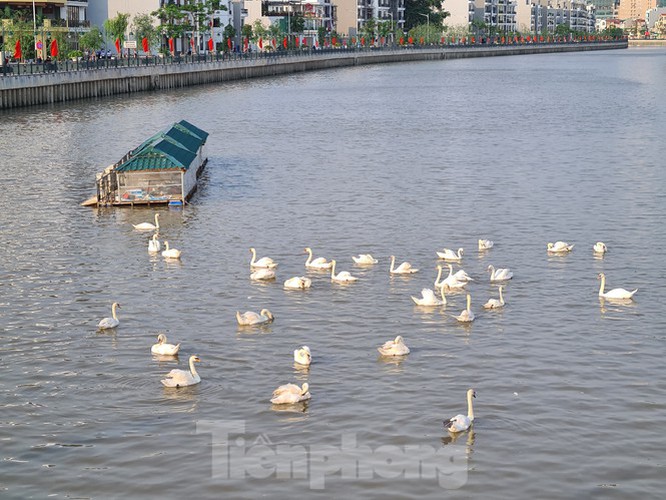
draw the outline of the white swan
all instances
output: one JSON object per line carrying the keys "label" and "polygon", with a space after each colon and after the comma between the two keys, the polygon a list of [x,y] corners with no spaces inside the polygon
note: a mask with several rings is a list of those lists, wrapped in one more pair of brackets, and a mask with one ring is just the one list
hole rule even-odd
{"label": "white swan", "polygon": [[448,261],[452,261],[459,262],[462,260],[463,252],[463,248],[458,249],[457,253],[451,249],[445,248],[440,251],[435,252],[439,258]]}
{"label": "white swan", "polygon": [[149,240],[148,251],[150,253],[156,253],[160,252],[161,248],[161,244],[159,240],[158,239],[158,233],[155,233],[151,239]]}
{"label": "white swan", "polygon": [[286,280],[283,285],[285,289],[308,289],[311,287],[312,281],[310,278],[304,277],[293,277]]}
{"label": "white swan", "polygon": [[353,282],[358,280],[358,278],[352,275],[347,271],[342,271],[336,275],[335,272],[336,260],[332,260],[331,275],[331,280],[342,283],[346,283]]}
{"label": "white swan", "polygon": [[253,311],[247,311],[241,314],[239,310],[236,313],[236,318],[239,325],[243,326],[263,324],[271,322],[275,319],[271,312],[267,309],[262,309],[259,314]]}
{"label": "white swan", "polygon": [[427,288],[423,288],[421,292],[422,298],[411,296],[411,298],[416,305],[423,306],[435,306],[446,305],[446,298],[444,292],[444,287],[440,287],[439,292],[440,290],[441,299],[437,297],[432,289]]}
{"label": "white swan", "polygon": [[165,240],[164,245],[165,243],[165,249],[162,253],[162,256],[167,259],[180,259],[182,253],[181,251],[174,248],[170,248],[169,246],[169,242]]}
{"label": "white swan", "polygon": [[457,316],[453,317],[460,322],[468,323],[474,321],[475,317],[474,313],[471,310],[471,296],[468,292],[467,297],[467,307]]}
{"label": "white swan", "polygon": [[440,281],[441,276],[443,268],[440,264],[438,267],[438,274],[434,283],[434,286],[438,288],[442,287],[450,291],[459,290],[466,286],[467,282],[458,280],[453,273],[453,268],[451,264],[447,264],[449,269],[449,275],[444,280]]}
{"label": "white swan", "polygon": [[513,278],[513,272],[508,268],[499,268],[495,269],[493,265],[489,265],[487,269],[490,273],[490,282],[497,282],[509,280]]}
{"label": "white swan", "polygon": [[256,261],[256,252],[255,248],[250,248],[250,252],[252,253],[252,258],[250,264],[250,268],[263,268],[272,269],[276,268],[278,264],[272,259],[268,257],[263,257]]}
{"label": "white swan", "polygon": [[596,242],[593,247],[593,251],[595,254],[599,254],[604,255],[607,251],[607,246],[602,242]]}
{"label": "white swan", "polygon": [[308,400],[312,397],[309,391],[309,383],[303,383],[302,388],[295,384],[286,384],[279,387],[274,391],[270,402],[273,404],[292,404]]}
{"label": "white swan", "polygon": [[161,355],[166,355],[173,356],[177,354],[180,347],[180,343],[176,344],[177,345],[167,343],[167,338],[165,334],[160,333],[157,338],[159,342],[151,346],[151,353]]}
{"label": "white swan", "polygon": [[378,260],[374,258],[371,254],[359,254],[358,258],[357,256],[352,256],[353,261],[357,264],[362,265],[370,265],[378,263]]}
{"label": "white swan", "polygon": [[328,261],[324,258],[320,257],[313,259],[313,253],[310,247],[306,247],[304,251],[308,253],[308,258],[305,263],[305,267],[311,269],[324,269],[329,270],[332,266],[332,262]]}
{"label": "white swan", "polygon": [[133,224],[134,229],[139,230],[159,230],[160,227],[159,222],[159,213],[156,213],[154,217],[155,223],[155,224],[150,223],[146,222],[135,225]]}
{"label": "white swan", "polygon": [[265,281],[272,280],[276,278],[276,274],[273,269],[265,268],[260,268],[251,273],[250,279],[254,281]]}
{"label": "white swan", "polygon": [[494,246],[494,242],[490,240],[486,239],[479,239],[478,242],[478,248],[480,251],[487,250],[493,247]]}
{"label": "white swan", "polygon": [[573,248],[575,244],[569,244],[566,242],[558,241],[554,243],[547,243],[547,253],[566,253],[570,252]]}
{"label": "white swan", "polygon": [[409,354],[410,350],[405,344],[402,336],[399,335],[393,340],[385,342],[382,346],[378,348],[379,353],[384,356],[401,356]]}
{"label": "white swan", "polygon": [[631,291],[621,288],[616,288],[604,293],[605,283],[605,273],[599,273],[597,278],[601,280],[599,292],[599,296],[608,299],[632,299],[633,295],[639,290],[637,289]]}
{"label": "white swan", "polygon": [[390,274],[411,274],[415,273],[419,271],[419,269],[415,268],[408,262],[404,262],[400,264],[397,268],[394,268],[395,256],[392,255],[390,258],[390,268],[389,270]]}
{"label": "white swan", "polygon": [[180,369],[172,369],[166,376],[166,378],[161,380],[162,384],[167,387],[173,387],[178,388],[193,385],[200,383],[201,379],[196,370],[194,364],[196,362],[200,362],[200,358],[193,354],[189,359],[189,371]]}
{"label": "white swan", "polygon": [[505,300],[504,302],[502,291],[503,293],[503,286],[499,286],[499,300],[497,299],[492,298],[487,301],[483,306],[485,309],[497,309],[502,308],[505,304]]}
{"label": "white swan", "polygon": [[448,431],[456,433],[464,431],[468,429],[473,425],[474,417],[472,399],[476,397],[476,392],[472,388],[467,391],[468,415],[459,414],[455,416],[447,421],[444,421],[444,426]]}
{"label": "white swan", "polygon": [[302,346],[302,347],[294,351],[294,361],[300,365],[309,366],[312,360],[311,352],[308,346]]}
{"label": "white swan", "polygon": [[104,318],[99,322],[98,327],[100,330],[116,328],[119,324],[119,320],[117,317],[116,310],[121,308],[120,304],[114,302],[112,305],[112,317],[108,317]]}

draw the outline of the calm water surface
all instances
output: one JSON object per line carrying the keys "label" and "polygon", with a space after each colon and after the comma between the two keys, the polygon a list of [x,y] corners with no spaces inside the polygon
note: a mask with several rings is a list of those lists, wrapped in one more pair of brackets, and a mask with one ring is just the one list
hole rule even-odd
{"label": "calm water surface", "polygon": [[[666,385],[663,380],[666,321],[664,294],[666,111],[666,50],[633,49],[595,53],[508,57],[354,68],[5,112],[0,115],[0,285],[0,498],[279,497],[314,494],[324,497],[656,498],[666,486]],[[90,210],[77,205],[93,192],[95,174],[157,131],[184,117],[209,132],[207,169],[193,203],[182,210],[161,208],[162,238],[183,251],[182,263],[168,263],[147,253],[148,234],[133,231],[131,223],[152,220],[153,209]],[[466,328],[450,317],[464,308],[465,294],[450,295],[447,308],[419,309],[408,298],[434,282],[438,248],[465,248],[462,267],[477,280],[468,287],[477,320]],[[305,245],[360,277],[352,286],[335,285],[324,275],[310,272],[313,288],[305,293],[284,292],[281,282],[304,273]],[[163,388],[159,379],[172,368],[185,366],[192,353],[200,354],[201,385],[176,391]],[[279,409],[268,403],[272,390],[282,383],[309,381],[313,400],[307,405]],[[498,293],[485,270],[489,264],[514,269],[503,312],[485,312],[480,305]],[[249,281],[249,246],[279,261],[277,283],[257,284]],[[474,432],[451,438],[441,420],[466,411],[465,391],[476,388]],[[609,286],[640,289],[629,305],[599,302],[597,273],[606,272]],[[275,323],[265,328],[238,329],[233,313],[265,307],[275,313]],[[148,352],[160,330],[183,345],[179,359],[157,360]],[[413,351],[403,360],[380,360],[375,348],[400,333]],[[115,332],[97,333],[96,324],[119,301],[121,325]],[[294,368],[291,352],[303,343],[311,347],[315,361],[308,371]],[[411,277],[389,277],[389,255],[422,269]],[[570,256],[548,257],[545,243],[560,240],[576,243]],[[350,447],[353,456],[320,465],[320,451]],[[352,265],[352,254],[373,253],[381,262],[367,269]],[[603,259],[594,259],[591,246],[600,239],[611,249]],[[478,237],[495,240],[495,247],[482,255],[475,249]],[[323,468],[340,469],[320,483],[313,481]],[[275,454],[280,455],[281,478],[271,473]],[[288,445],[297,456],[289,470]],[[218,432],[233,427],[229,441]]]}

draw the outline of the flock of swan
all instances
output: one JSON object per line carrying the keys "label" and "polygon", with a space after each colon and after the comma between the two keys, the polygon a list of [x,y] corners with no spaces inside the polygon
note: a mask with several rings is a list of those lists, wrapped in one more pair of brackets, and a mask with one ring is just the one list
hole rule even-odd
{"label": "flock of swan", "polygon": [[[436,252],[437,257],[445,262],[449,275],[442,280],[444,265],[438,264],[438,272],[433,284],[434,289],[427,288],[421,289],[421,297],[410,296],[416,306],[426,307],[447,306],[446,293],[464,292],[466,286],[474,280],[462,268],[454,272],[451,262],[461,263],[464,251],[461,247],[456,251],[446,248]],[[308,255],[304,265],[307,270],[322,270],[330,273],[331,282],[350,284],[360,279],[347,271],[336,272],[336,260],[322,257],[314,257],[312,249],[308,247],[303,251]],[[165,387],[180,388],[200,383],[201,379],[194,364],[201,360],[196,354],[189,357],[189,370],[173,369],[160,381]],[[297,403],[309,400],[311,396],[308,382],[300,386],[290,383],[277,387],[269,401],[276,405]],[[251,257],[250,264],[250,280],[263,281],[276,280],[278,263],[268,256],[257,259],[256,248],[250,248]],[[487,269],[490,283],[499,283],[499,298],[490,298],[482,307],[487,310],[502,309],[506,304],[503,293],[505,284],[515,276],[509,268],[499,268],[489,265]],[[465,431],[472,426],[474,419],[472,399],[476,397],[476,392],[471,388],[467,392],[468,415],[460,414],[444,422],[444,428],[453,433]],[[265,307],[259,313],[252,311],[236,311],[236,321],[240,327],[251,327],[274,322],[274,315]],[[387,341],[376,349],[381,356],[394,357],[407,356],[411,351],[399,334],[395,339]],[[638,289],[630,291],[623,288],[615,288],[605,292],[605,273],[599,273],[597,278],[601,281],[598,296],[610,300],[631,300]],[[160,333],[151,349],[152,354],[164,356],[177,356],[181,344],[169,344],[165,334]],[[133,226],[138,230],[156,231],[149,241],[149,253],[159,252],[161,247],[158,239],[159,223],[159,214],[155,214],[155,224],[145,223]],[[293,276],[284,281],[283,288],[289,290],[303,290],[312,287],[312,279],[305,276]],[[395,256],[391,255],[388,271],[390,275],[410,275],[420,271],[408,262],[403,262],[395,267]],[[308,346],[302,346],[293,351],[293,359],[296,364],[307,367],[312,363],[312,352]],[[97,326],[101,330],[114,329],[121,323],[116,314],[121,305],[115,301],[112,306],[112,316],[102,319]],[[471,308],[471,294],[466,292],[466,308],[453,317],[459,322],[469,324],[475,320],[475,315]],[[547,254],[566,254],[572,252],[574,245],[561,241],[546,244]],[[363,266],[374,266],[379,261],[369,253],[351,257],[354,263]],[[494,241],[479,238],[478,243],[479,252],[485,252],[494,247]],[[608,250],[604,242],[597,242],[593,247],[594,255],[603,256]],[[163,254],[165,258],[180,258],[180,252],[169,248],[166,241],[167,251],[178,252],[177,257],[172,253]]]}

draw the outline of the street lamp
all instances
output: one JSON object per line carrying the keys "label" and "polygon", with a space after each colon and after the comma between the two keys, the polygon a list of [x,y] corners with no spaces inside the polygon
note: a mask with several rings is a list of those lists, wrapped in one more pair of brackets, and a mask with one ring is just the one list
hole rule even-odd
{"label": "street lamp", "polygon": [[390,9],[388,12],[391,20],[390,22],[390,26],[391,32],[390,30],[391,40],[391,45],[395,44],[394,43],[394,39],[393,38],[394,34],[393,17],[393,13]]}
{"label": "street lamp", "polygon": [[420,15],[427,18],[427,40],[429,44],[429,13],[426,14],[418,13]]}

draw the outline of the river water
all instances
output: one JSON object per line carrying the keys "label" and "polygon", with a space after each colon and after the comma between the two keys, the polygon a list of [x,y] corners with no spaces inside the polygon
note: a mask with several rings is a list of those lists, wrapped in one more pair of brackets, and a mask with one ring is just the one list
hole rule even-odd
{"label": "river water", "polygon": [[[664,278],[666,158],[666,49],[630,49],[621,51],[504,57],[358,67],[9,111],[0,115],[2,154],[0,165],[0,498],[181,498],[330,496],[343,497],[643,498],[661,496],[666,483],[666,419]],[[197,194],[185,209],[88,209],[77,205],[94,192],[94,175],[152,134],[183,118],[208,131],[208,164]],[[446,308],[416,308],[409,298],[433,283],[440,248],[465,248],[461,266],[476,279],[468,287],[476,320],[466,327],[451,318],[465,308],[465,293],[450,294]],[[151,220],[155,210],[161,214],[161,237],[184,252],[179,264],[148,256],[147,234],[134,231],[131,224]],[[361,278],[352,285],[332,284],[327,275],[304,270],[306,245]],[[163,388],[159,379],[197,353],[202,384],[177,390]],[[310,403],[277,408],[268,402],[274,388],[287,382],[310,383]],[[249,280],[249,247],[278,261],[278,281],[261,285]],[[487,265],[512,268],[515,278],[506,285],[503,311],[486,311],[480,306],[499,291],[486,272]],[[441,421],[466,411],[466,389],[476,389],[474,431],[451,436]],[[271,326],[237,328],[234,313],[267,307],[276,317]],[[631,303],[612,303],[598,298],[598,272],[607,275],[607,288],[640,289]],[[158,332],[183,345],[178,359],[155,359],[149,352]],[[412,351],[403,359],[379,359],[376,347],[400,334]],[[99,334],[95,327],[114,301],[122,303],[117,330]],[[388,274],[390,254],[421,269],[406,278]],[[306,343],[315,359],[309,370],[295,368],[291,352]],[[312,277],[311,290],[286,292],[281,282],[298,274]],[[560,240],[576,244],[568,256],[548,256],[545,243]],[[380,262],[371,268],[353,265],[351,255],[371,252]],[[593,243],[604,240],[610,250],[602,259],[592,256]],[[483,254],[477,251],[477,238],[490,238],[496,246]]]}

